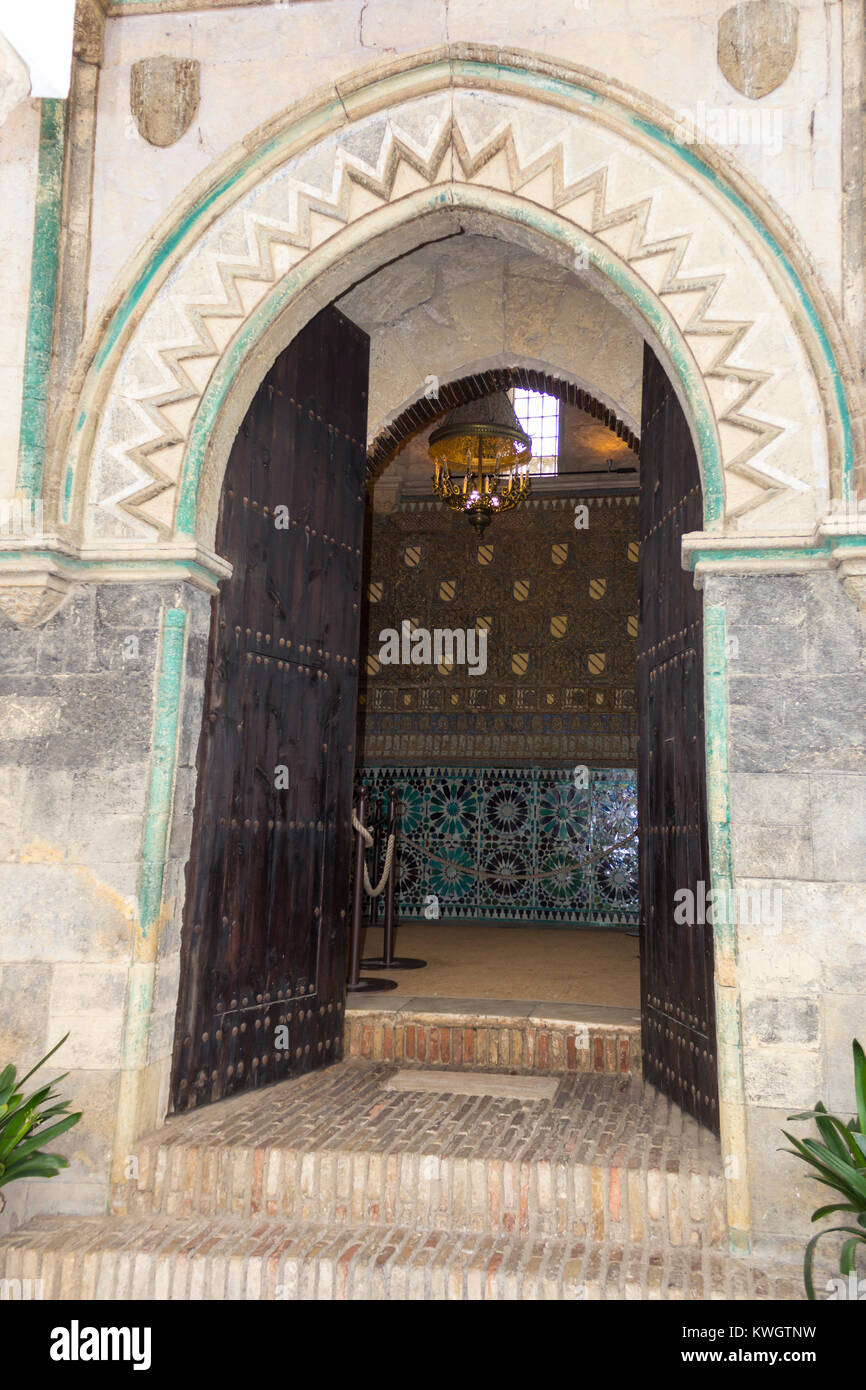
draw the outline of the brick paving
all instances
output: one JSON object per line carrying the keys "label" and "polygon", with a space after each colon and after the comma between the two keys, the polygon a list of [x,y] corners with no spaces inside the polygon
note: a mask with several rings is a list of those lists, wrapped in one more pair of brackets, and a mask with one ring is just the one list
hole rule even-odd
{"label": "brick paving", "polygon": [[799,1271],[788,1266],[771,1269],[727,1253],[719,1141],[633,1075],[565,1074],[548,1099],[387,1089],[388,1078],[411,1079],[411,1071],[381,1062],[347,1061],[323,1071],[178,1116],[138,1144],[139,1176],[114,1188],[112,1215],[100,1218],[41,1218],[0,1241],[0,1278],[43,1278],[43,1297],[90,1298],[541,1299],[802,1297]]}
{"label": "brick paving", "polygon": [[375,1224],[403,1223],[446,1229],[601,1240],[722,1246],[725,1237],[722,1175],[718,1141],[635,1076],[561,1076],[553,1099],[537,1101],[386,1089],[397,1067],[347,1062],[282,1086],[246,1094],[174,1119],[139,1144],[140,1177],[115,1188],[113,1210],[129,1214],[268,1216],[288,1220]]}
{"label": "brick paving", "polygon": [[45,1299],[348,1300],[707,1300],[798,1299],[804,1297],[796,1269],[771,1269],[760,1263],[708,1250],[609,1246],[557,1239],[543,1240],[402,1227],[334,1226],[315,1223],[244,1222],[235,1218],[136,1221],[101,1218],[64,1219],[43,1217],[0,1243],[0,1270],[3,1278],[42,1278]]}

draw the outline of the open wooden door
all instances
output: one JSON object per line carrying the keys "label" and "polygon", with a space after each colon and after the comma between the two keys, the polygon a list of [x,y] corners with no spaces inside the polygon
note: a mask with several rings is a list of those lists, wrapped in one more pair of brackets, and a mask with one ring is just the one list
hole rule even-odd
{"label": "open wooden door", "polygon": [[342,1055],[346,937],[352,836],[350,827],[357,690],[369,339],[332,306],[319,313],[275,362],[255,396],[232,449],[223,485],[215,548],[235,566],[213,602],[192,846],[187,875],[172,1091],[173,1106],[178,1111],[328,1064]]}
{"label": "open wooden door", "polygon": [[[643,1069],[647,1079],[710,1129],[719,1132],[713,967],[713,928],[703,909],[710,885],[707,823],[703,680],[703,603],[692,576],[681,567],[681,535],[703,528],[700,473],[687,421],[662,366],[645,346],[640,460],[638,684],[639,738],[638,775]],[[691,889],[693,909],[675,893]]]}

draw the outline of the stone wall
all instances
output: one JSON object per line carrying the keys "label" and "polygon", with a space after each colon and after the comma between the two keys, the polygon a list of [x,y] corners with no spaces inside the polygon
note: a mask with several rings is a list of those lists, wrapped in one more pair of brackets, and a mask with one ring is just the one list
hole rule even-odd
{"label": "stone wall", "polygon": [[[98,1211],[105,1205],[113,1139],[120,1143],[165,1114],[177,992],[183,868],[188,853],[210,601],[187,585],[111,585],[80,587],[63,611],[40,630],[19,631],[5,625],[0,632],[0,1066],[10,1061],[25,1070],[68,1031],[69,1039],[46,1069],[46,1078],[68,1069],[62,1090],[85,1115],[55,1147],[73,1158],[73,1169],[56,1180],[9,1185],[4,1223],[39,1210]],[[173,751],[167,768],[175,812],[167,844],[161,909],[152,923],[142,923],[147,874],[153,872],[153,830],[160,811],[153,762],[156,707],[159,716],[165,614],[179,605],[186,613],[175,779],[172,775]],[[139,1001],[152,995],[152,1027],[141,1038]]]}
{"label": "stone wall", "polygon": [[[819,1189],[806,1178],[805,1165],[777,1151],[785,1145],[780,1130],[791,1113],[812,1108],[818,1099],[847,1118],[854,1112],[851,1042],[856,1035],[866,1046],[866,621],[832,576],[819,574],[707,578],[705,604],[724,607],[727,615],[729,756],[734,887],[772,894],[758,922],[754,911],[736,928],[752,1217],[756,1243],[802,1241],[808,1213],[818,1205]],[[797,1134],[806,1127],[785,1125]]]}

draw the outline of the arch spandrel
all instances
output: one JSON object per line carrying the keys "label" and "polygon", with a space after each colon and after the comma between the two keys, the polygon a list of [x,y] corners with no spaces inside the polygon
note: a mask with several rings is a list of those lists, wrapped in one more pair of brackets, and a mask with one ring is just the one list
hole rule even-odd
{"label": "arch spandrel", "polygon": [[[407,97],[351,120],[251,182],[247,167],[245,191],[187,245],[170,274],[141,308],[116,367],[104,380],[99,420],[90,448],[70,452],[69,465],[88,470],[86,487],[68,477],[62,491],[79,511],[66,519],[92,549],[105,543],[169,545],[181,538],[209,541],[196,512],[190,525],[190,488],[196,497],[203,431],[212,429],[250,358],[280,350],[279,323],[290,337],[317,307],[316,276],[335,298],[367,237],[391,235],[411,246],[413,218],[471,213],[511,235],[545,238],[556,258],[575,256],[637,318],[666,361],[693,422],[708,500],[708,527],[721,535],[806,537],[816,530],[841,469],[845,430],[830,411],[831,387],[814,367],[822,344],[810,341],[793,292],[779,292],[779,258],[687,158],[640,137],[607,106],[565,102],[524,72],[517,95],[492,67],[477,85]],[[198,428],[199,460],[190,450]],[[413,70],[420,87],[431,78]]]}

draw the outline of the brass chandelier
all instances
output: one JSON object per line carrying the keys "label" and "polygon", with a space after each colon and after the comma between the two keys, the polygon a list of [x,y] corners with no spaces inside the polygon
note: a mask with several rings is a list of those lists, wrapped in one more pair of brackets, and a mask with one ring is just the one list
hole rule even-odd
{"label": "brass chandelier", "polygon": [[529,463],[532,457],[530,437],[520,426],[511,403],[504,391],[455,408],[429,438],[429,452],[435,468],[433,490],[452,510],[463,513],[480,534],[496,514],[513,509],[530,495]]}

